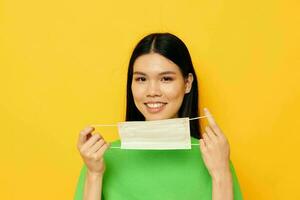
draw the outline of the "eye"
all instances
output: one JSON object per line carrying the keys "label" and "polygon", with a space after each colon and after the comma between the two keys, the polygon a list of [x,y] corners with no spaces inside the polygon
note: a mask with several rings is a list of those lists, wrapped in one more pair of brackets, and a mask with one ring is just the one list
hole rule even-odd
{"label": "eye", "polygon": [[146,78],[144,77],[139,77],[135,78],[135,81],[140,82],[142,82],[146,80]]}
{"label": "eye", "polygon": [[163,76],[162,81],[167,82],[169,82],[173,80],[173,78],[171,77],[164,77]]}

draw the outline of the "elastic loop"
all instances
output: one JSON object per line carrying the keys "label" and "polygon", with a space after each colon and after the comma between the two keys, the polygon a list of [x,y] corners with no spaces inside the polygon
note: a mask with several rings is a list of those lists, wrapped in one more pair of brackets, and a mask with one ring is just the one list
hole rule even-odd
{"label": "elastic loop", "polygon": [[[111,146],[108,148],[121,149],[121,147],[117,146]],[[199,146],[201,144],[195,143],[190,144],[194,146]]]}
{"label": "elastic loop", "polygon": [[201,118],[204,118],[208,116],[201,116],[199,117],[191,118],[188,120],[193,120]]}
{"label": "elastic loop", "polygon": [[[93,127],[99,127],[108,126],[112,127],[110,126],[119,126],[116,124],[97,124],[93,125],[89,125]],[[204,116],[197,117],[193,118],[188,119],[190,120],[193,120],[208,117],[204,115]],[[127,120],[126,122],[128,122]]]}

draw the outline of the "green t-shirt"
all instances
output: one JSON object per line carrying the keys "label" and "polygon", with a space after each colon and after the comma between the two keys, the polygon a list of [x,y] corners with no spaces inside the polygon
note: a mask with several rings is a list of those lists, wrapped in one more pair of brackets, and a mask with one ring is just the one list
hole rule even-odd
{"label": "green t-shirt", "polygon": [[[113,148],[109,148],[105,153],[104,158],[106,169],[103,177],[102,194],[102,200],[180,200],[184,199],[191,200],[212,200],[212,179],[204,163],[199,146],[194,146],[189,150],[129,150]],[[78,181],[74,199],[79,200],[83,200],[83,195],[85,179],[87,169],[86,165],[83,165]],[[232,162],[230,160],[230,167],[233,179],[234,200],[242,200],[242,195],[239,184]],[[111,143],[111,146],[120,146],[120,139]],[[192,137],[191,140],[192,144],[199,144],[199,140]]]}

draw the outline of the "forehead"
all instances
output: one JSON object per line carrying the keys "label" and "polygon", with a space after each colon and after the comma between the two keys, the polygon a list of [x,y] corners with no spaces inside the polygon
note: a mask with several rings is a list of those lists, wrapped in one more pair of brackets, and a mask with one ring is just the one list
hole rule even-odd
{"label": "forehead", "polygon": [[163,56],[159,54],[155,53],[150,53],[138,57],[135,61],[134,63],[133,70],[135,72],[137,71],[147,73],[160,73],[164,71],[169,71],[180,72],[180,70],[178,66],[170,60]]}

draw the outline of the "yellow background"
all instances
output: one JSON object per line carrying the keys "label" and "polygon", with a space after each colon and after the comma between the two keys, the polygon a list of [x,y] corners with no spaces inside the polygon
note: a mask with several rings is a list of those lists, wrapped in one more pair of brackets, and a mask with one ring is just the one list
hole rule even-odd
{"label": "yellow background", "polygon": [[[1,199],[72,199],[82,162],[76,147],[77,138],[80,130],[92,123],[114,123],[124,120],[125,108],[125,87],[127,67],[132,49],[139,39],[151,32],[170,32],[179,36],[189,48],[199,80],[201,108],[208,107],[219,125],[229,140],[231,147],[231,158],[235,167],[245,199],[270,200],[300,199],[299,188],[300,169],[299,158],[299,118],[300,86],[299,65],[299,1],[261,1],[219,0],[181,1],[161,0],[147,1],[83,1],[57,0],[51,1],[29,0],[2,0],[0,4],[0,34],[1,98],[0,102],[1,124]],[[101,130],[103,134],[109,134],[115,131]]]}

